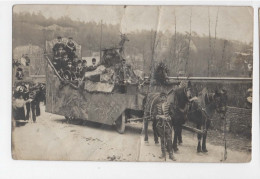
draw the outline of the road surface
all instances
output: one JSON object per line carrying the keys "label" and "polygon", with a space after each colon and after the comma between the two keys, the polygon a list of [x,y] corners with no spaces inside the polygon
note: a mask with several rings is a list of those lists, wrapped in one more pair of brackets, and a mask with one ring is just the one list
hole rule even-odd
{"label": "road surface", "polygon": [[[76,120],[69,124],[66,121],[63,116],[60,116],[44,112],[44,107],[42,107],[41,116],[37,118],[36,124],[30,121],[24,125],[13,128],[12,139],[12,150],[14,159],[45,160],[71,160],[94,161],[151,161],[162,162],[165,160],[159,158],[161,153],[160,149],[160,145],[155,145],[153,141],[151,126],[149,132],[149,144],[145,143],[141,134],[142,130],[142,124],[140,123],[127,124],[125,134],[121,135],[116,132],[113,126],[110,126],[89,122],[82,126],[82,121]],[[221,140],[213,142],[213,144],[209,141],[207,144],[208,153],[196,153],[197,139],[196,135],[187,131],[183,131],[183,145],[179,147],[179,152],[174,154],[174,155],[177,160],[176,162],[219,162],[223,157],[224,148]],[[228,148],[228,159],[224,162],[249,162],[251,158],[251,151],[236,150],[236,146],[232,146],[232,150]],[[173,162],[167,156],[167,162]]]}

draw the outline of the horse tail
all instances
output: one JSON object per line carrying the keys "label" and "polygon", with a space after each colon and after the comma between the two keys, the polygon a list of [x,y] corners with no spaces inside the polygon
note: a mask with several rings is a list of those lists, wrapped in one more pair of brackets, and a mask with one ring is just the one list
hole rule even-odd
{"label": "horse tail", "polygon": [[144,106],[144,113],[148,116],[152,116],[152,112],[155,104],[157,104],[157,101],[160,96],[160,93],[151,93],[147,95],[146,98]]}

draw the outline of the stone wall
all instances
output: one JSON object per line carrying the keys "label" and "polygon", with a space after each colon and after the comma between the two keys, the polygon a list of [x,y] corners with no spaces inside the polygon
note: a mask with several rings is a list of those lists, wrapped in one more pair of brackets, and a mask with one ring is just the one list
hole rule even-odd
{"label": "stone wall", "polygon": [[[245,136],[249,138],[251,137],[252,119],[252,110],[250,109],[240,108],[232,107],[228,107],[228,109],[226,115],[226,119],[227,123],[226,127],[226,131],[230,132],[234,134],[237,134]],[[224,121],[220,119],[219,115],[216,113],[213,117],[212,121],[211,122],[211,129],[223,130],[224,126]]]}

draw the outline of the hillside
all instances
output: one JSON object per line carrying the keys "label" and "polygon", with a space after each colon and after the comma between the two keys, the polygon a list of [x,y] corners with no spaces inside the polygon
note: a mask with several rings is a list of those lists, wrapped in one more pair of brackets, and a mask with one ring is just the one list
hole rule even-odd
{"label": "hillside", "polygon": [[[214,44],[214,49],[209,49],[209,38],[206,36],[198,36],[195,31],[192,34],[191,39],[185,34],[177,33],[176,37],[172,34],[163,34],[160,32],[157,37],[158,43],[154,57],[157,62],[164,61],[170,69],[171,75],[176,75],[181,71],[185,71],[185,64],[188,60],[187,73],[191,76],[247,76],[246,70],[242,61],[237,62],[235,52],[243,52],[252,48],[252,44],[246,44],[236,41],[228,41],[224,39],[211,39]],[[101,23],[91,22],[72,21],[69,17],[65,17],[55,20],[51,18],[46,18],[40,14],[33,14],[25,13],[19,14],[13,13],[13,49],[17,47],[30,44],[38,46],[44,49],[45,41],[54,39],[59,35],[65,37],[72,36],[78,43],[82,45],[82,56],[90,56],[92,52],[96,52],[100,50],[101,27]],[[153,32],[145,30],[141,31],[137,31],[127,34],[130,41],[125,44],[125,54],[129,61],[135,68],[144,69],[146,74],[148,74],[150,69],[152,37]],[[102,26],[102,47],[112,47],[117,45],[120,40],[120,25],[103,24]],[[235,62],[238,63],[236,69],[231,72],[230,64]],[[208,63],[210,63],[209,69],[208,73]]]}

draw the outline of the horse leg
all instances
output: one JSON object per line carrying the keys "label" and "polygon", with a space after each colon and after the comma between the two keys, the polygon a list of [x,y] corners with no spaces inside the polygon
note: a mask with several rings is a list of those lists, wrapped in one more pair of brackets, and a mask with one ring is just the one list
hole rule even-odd
{"label": "horse leg", "polygon": [[177,152],[178,150],[177,144],[178,130],[178,126],[174,126],[174,135],[173,144],[173,148],[174,152]]}
{"label": "horse leg", "polygon": [[[201,134],[198,133],[197,135],[198,141],[197,152],[200,153],[201,151]],[[201,129],[201,125],[199,123],[197,126],[197,129],[201,130],[199,129]]]}
{"label": "horse leg", "polygon": [[144,121],[144,132],[145,136],[144,141],[147,142],[148,142],[148,121],[146,118]]}
{"label": "horse leg", "polygon": [[153,128],[154,138],[155,144],[158,144],[159,143],[158,138],[158,132],[156,126],[156,121],[153,121],[153,125],[152,123]]}
{"label": "horse leg", "polygon": [[26,105],[26,120],[29,120],[29,117],[31,105],[30,102],[27,102]]}
{"label": "horse leg", "polygon": [[32,116],[33,122],[36,122],[36,102],[34,101],[32,101],[31,104]]}
{"label": "horse leg", "polygon": [[178,138],[177,136],[178,140],[178,144],[181,145],[182,143],[182,126],[180,126],[178,133]]}
{"label": "horse leg", "polygon": [[40,101],[38,99],[36,102],[36,116],[40,116]]}
{"label": "horse leg", "polygon": [[206,148],[206,143],[207,131],[203,134],[202,145],[202,152],[208,152],[208,150]]}
{"label": "horse leg", "polygon": [[208,152],[207,148],[206,147],[206,141],[207,135],[207,131],[210,125],[210,120],[207,120],[206,123],[206,129],[204,130],[206,130],[203,136],[202,143],[202,151],[204,152]]}

